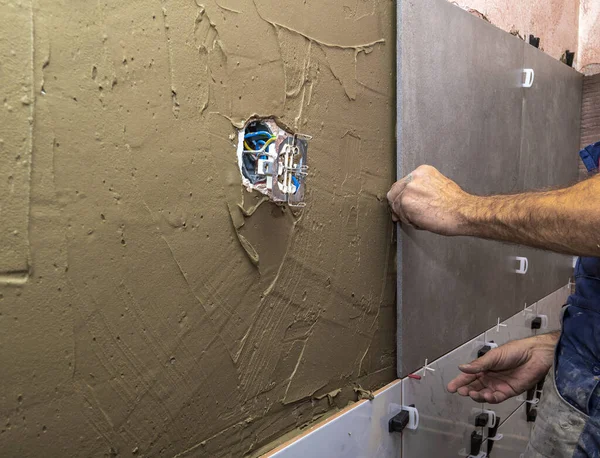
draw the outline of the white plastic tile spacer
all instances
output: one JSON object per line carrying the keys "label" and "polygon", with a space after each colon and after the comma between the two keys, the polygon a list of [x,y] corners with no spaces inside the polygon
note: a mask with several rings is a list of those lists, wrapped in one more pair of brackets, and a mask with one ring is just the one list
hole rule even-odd
{"label": "white plastic tile spacer", "polygon": [[527,273],[528,269],[528,259],[529,258],[517,256],[519,257],[516,257],[516,261],[519,262],[519,268],[514,271],[518,274],[526,275],[525,274]]}
{"label": "white plastic tile spacer", "polygon": [[525,68],[527,69],[523,69],[524,78],[523,79],[522,87],[527,88],[528,88],[532,87],[534,80],[535,75],[534,70],[530,68]]}
{"label": "white plastic tile spacer", "polygon": [[423,367],[424,371],[423,372],[423,377],[425,377],[427,373],[427,371],[434,372],[436,370],[428,366],[428,359],[426,359]]}
{"label": "white plastic tile spacer", "polygon": [[546,315],[537,315],[537,317],[541,318],[541,325],[540,329],[543,330],[548,328],[548,316]]}
{"label": "white plastic tile spacer", "polygon": [[477,455],[467,455],[467,458],[487,458],[488,454],[483,451],[482,451]]}
{"label": "white plastic tile spacer", "polygon": [[496,412],[492,410],[488,410],[484,409],[483,408],[482,413],[487,413],[488,415],[488,422],[486,426],[485,427],[491,428],[495,425],[496,421]]}
{"label": "white plastic tile spacer", "polygon": [[409,406],[402,406],[402,410],[408,412],[409,414],[409,422],[406,427],[406,428],[411,430],[415,430],[418,428],[419,424],[419,414],[417,408]]}
{"label": "white plastic tile spacer", "polygon": [[528,312],[527,309],[527,303],[524,303],[523,312],[522,311],[524,317],[525,316],[526,316]]}
{"label": "white plastic tile spacer", "polygon": [[530,400],[525,399],[522,394],[521,396],[516,397],[516,400],[520,402],[523,402],[528,404],[535,405],[539,404],[540,400],[538,398],[534,398]]}
{"label": "white plastic tile spacer", "polygon": [[490,348],[491,349],[498,348],[498,344],[494,342],[486,342],[485,341],[484,346],[489,346]]}
{"label": "white plastic tile spacer", "polygon": [[498,332],[500,331],[500,327],[507,327],[507,325],[503,323],[500,322],[500,318],[498,317],[497,321],[496,332]]}

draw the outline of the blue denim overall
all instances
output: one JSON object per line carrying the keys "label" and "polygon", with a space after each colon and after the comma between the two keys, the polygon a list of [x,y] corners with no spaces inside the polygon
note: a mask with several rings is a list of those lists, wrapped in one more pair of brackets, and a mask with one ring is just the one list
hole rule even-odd
{"label": "blue denim overall", "polygon": [[[571,457],[578,458],[589,457],[600,458],[600,258],[582,257],[577,262],[575,270],[576,288],[563,311],[561,337],[557,346],[554,367],[544,385],[544,392],[528,449],[524,456],[528,457]],[[580,154],[589,172],[597,172],[600,155],[600,142],[583,149]]]}

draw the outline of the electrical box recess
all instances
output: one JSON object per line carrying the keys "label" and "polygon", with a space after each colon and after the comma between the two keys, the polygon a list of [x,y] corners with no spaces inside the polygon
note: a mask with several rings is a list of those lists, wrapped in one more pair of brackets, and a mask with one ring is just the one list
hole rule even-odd
{"label": "electrical box recess", "polygon": [[301,134],[293,134],[283,129],[272,119],[252,119],[238,132],[238,145],[237,149],[238,159],[243,184],[250,190],[256,190],[268,196],[275,203],[286,203],[293,207],[301,207],[305,205],[304,201],[307,171],[307,155],[309,136]]}

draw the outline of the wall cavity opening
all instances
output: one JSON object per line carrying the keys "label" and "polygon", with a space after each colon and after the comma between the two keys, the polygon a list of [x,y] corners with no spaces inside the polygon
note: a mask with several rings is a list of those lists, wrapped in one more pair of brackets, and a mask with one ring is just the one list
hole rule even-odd
{"label": "wall cavity opening", "polygon": [[268,196],[273,202],[286,203],[294,207],[301,207],[305,205],[304,201],[307,171],[307,155],[309,136],[290,132],[279,126],[273,118],[250,119],[238,133],[238,140],[237,155],[243,184],[249,190],[256,190]]}

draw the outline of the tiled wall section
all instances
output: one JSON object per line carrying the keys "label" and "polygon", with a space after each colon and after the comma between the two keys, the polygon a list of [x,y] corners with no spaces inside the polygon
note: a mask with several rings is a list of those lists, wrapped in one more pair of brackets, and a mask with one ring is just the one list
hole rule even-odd
{"label": "tiled wall section", "polygon": [[409,378],[403,379],[403,405],[416,405],[419,412],[420,420],[419,428],[414,431],[405,431],[402,435],[402,457],[437,457],[446,456],[446,451],[448,457],[467,456],[462,450],[469,443],[471,434],[474,430],[475,417],[482,411],[483,405],[461,396],[448,394],[446,390],[447,384],[459,374],[458,365],[475,359],[479,350],[485,345],[483,334],[427,366],[432,370],[423,369],[415,374],[422,377],[420,380]]}
{"label": "tiled wall section", "polygon": [[277,458],[302,458],[306,457],[317,458],[356,458],[361,457],[400,458],[401,444],[401,435],[388,433],[388,420],[401,411],[402,401],[402,382],[397,380],[378,391],[373,401],[363,401],[335,416],[315,426],[300,436],[263,456]]}
{"label": "tiled wall section", "polygon": [[536,313],[539,315],[543,315],[548,317],[548,328],[537,332],[540,333],[548,332],[560,329],[560,321],[562,306],[566,304],[567,299],[570,294],[571,289],[571,285],[565,285],[565,286],[537,302],[536,306],[537,308]]}
{"label": "tiled wall section", "polygon": [[[510,440],[500,448],[501,440],[493,446],[499,448],[492,456],[501,458],[514,456],[515,450],[522,444],[526,445],[530,428],[525,416],[517,413],[525,410],[525,395],[507,401],[498,405],[478,404],[468,398],[450,394],[446,391],[446,384],[459,373],[457,366],[475,359],[480,348],[492,342],[501,345],[509,341],[533,336],[537,332],[548,332],[560,328],[560,314],[570,292],[570,286],[566,285],[505,321],[491,328],[483,335],[445,355],[429,365],[435,372],[429,372],[420,380],[409,378],[403,379],[403,404],[415,404],[421,414],[421,424],[417,430],[403,433],[402,447],[403,451],[402,458],[414,458],[426,456],[434,456],[442,458],[454,458],[458,456],[467,456],[470,452],[470,438],[474,431],[487,438],[488,428],[475,428],[474,417],[478,409],[492,410],[501,420],[502,426],[510,422],[506,427],[512,432],[507,436]],[[543,315],[547,317],[547,327],[538,331],[532,330],[532,322],[534,318]],[[488,450],[485,444],[481,451]],[[422,369],[417,375],[425,374]],[[524,447],[516,456],[524,451]]]}
{"label": "tiled wall section", "polygon": [[[526,406],[522,405],[504,422],[500,426],[497,433],[503,437],[498,441],[494,441],[493,447],[489,456],[493,458],[520,458],[526,448],[533,423],[527,422]],[[488,439],[482,448],[483,451],[488,451]]]}
{"label": "tiled wall section", "polygon": [[[531,327],[531,323],[537,315],[537,304],[534,304],[512,317],[489,330],[485,334],[486,342],[493,342],[499,346],[504,344],[510,341],[533,336],[535,332]],[[484,404],[484,409],[494,410],[496,414],[502,421],[506,419],[522,405],[522,400],[516,398],[512,398],[502,403],[495,405]]]}
{"label": "tiled wall section", "polygon": [[[407,378],[396,381],[379,391],[372,401],[363,401],[313,428],[294,440],[264,456],[282,458],[299,458],[307,456],[318,458],[355,458],[367,456],[377,458],[409,458],[428,457],[447,458],[466,457],[470,452],[471,434],[475,431],[483,435],[484,441],[480,451],[487,452],[488,448],[487,428],[475,428],[474,423],[475,416],[484,410],[493,410],[502,421],[498,433],[503,435],[502,439],[494,442],[492,457],[497,458],[518,458],[525,448],[532,424],[527,422],[525,398],[513,399],[498,405],[481,404],[460,396],[449,394],[446,389],[447,383],[459,373],[458,365],[475,359],[479,350],[487,343],[503,344],[509,341],[531,336],[538,332],[547,332],[560,328],[560,312],[570,293],[570,285],[566,285],[560,289],[442,357],[428,364],[429,371],[423,368],[414,374],[418,378]],[[405,405],[415,404],[419,412],[419,426],[417,430],[406,430],[401,434],[388,432],[388,421]],[[543,314],[549,319],[547,327],[538,331],[531,330],[532,319]]]}

